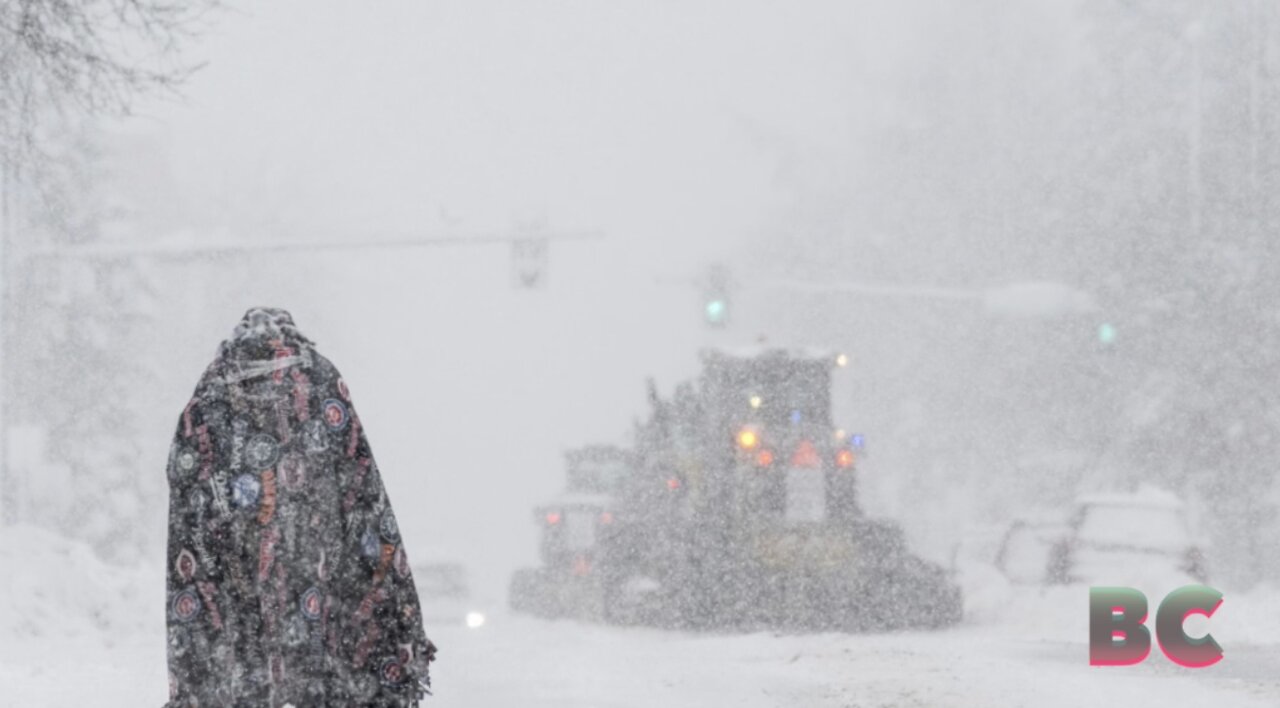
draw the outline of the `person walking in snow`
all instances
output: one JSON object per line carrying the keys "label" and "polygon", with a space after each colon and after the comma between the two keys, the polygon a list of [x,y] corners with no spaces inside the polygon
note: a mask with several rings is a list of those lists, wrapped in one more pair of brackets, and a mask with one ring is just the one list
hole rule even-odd
{"label": "person walking in snow", "polygon": [[406,708],[416,706],[429,691],[428,667],[437,650],[424,633],[417,594],[397,522],[350,394],[338,370],[297,330],[289,313],[276,308],[250,308],[205,372],[178,421],[167,470],[170,490],[167,572],[167,634],[171,708],[283,707],[310,708],[352,707]]}

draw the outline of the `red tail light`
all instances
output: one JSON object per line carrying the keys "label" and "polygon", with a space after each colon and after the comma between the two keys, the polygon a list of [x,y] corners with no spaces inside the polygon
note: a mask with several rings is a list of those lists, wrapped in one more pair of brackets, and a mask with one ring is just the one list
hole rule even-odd
{"label": "red tail light", "polygon": [[837,452],[836,459],[836,463],[839,467],[844,468],[852,466],[855,461],[854,453],[850,450],[846,449],[842,449]]}
{"label": "red tail light", "polygon": [[560,513],[556,512],[548,512],[545,518],[547,525],[554,526],[560,523],[561,517]]}
{"label": "red tail light", "polygon": [[812,442],[808,440],[802,440],[796,449],[792,457],[791,463],[793,467],[806,468],[813,468],[821,466],[821,460]]}
{"label": "red tail light", "polygon": [[681,487],[681,483],[679,479],[675,478],[669,478],[666,483],[668,489],[673,491],[677,490]]}

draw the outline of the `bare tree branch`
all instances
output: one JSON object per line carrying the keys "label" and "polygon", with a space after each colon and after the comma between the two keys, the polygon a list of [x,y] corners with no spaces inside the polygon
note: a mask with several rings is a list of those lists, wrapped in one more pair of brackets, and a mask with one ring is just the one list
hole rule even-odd
{"label": "bare tree branch", "polygon": [[0,3],[0,161],[22,164],[38,152],[40,117],[48,112],[60,113],[73,108],[92,114],[126,115],[137,97],[148,93],[172,94],[199,66],[183,61],[179,51],[186,41],[204,29],[210,12],[220,6],[217,0],[5,0]]}

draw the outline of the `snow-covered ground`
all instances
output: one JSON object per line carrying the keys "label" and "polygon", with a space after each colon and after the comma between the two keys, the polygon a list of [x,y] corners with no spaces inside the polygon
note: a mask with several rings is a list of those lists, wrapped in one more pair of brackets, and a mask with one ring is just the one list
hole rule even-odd
{"label": "snow-covered ground", "polygon": [[[1176,667],[1157,651],[1141,666],[1093,668],[1086,663],[1085,588],[1013,588],[986,576],[970,576],[968,584],[985,583],[991,591],[970,600],[971,620],[954,630],[873,635],[706,635],[547,621],[496,613],[483,628],[429,627],[442,652],[434,669],[436,696],[428,704],[444,707],[613,708],[652,706],[869,708],[873,707],[1146,705],[1177,706],[1273,706],[1280,702],[1280,646],[1269,632],[1280,623],[1280,594],[1263,591],[1228,598],[1210,626],[1227,655],[1218,665],[1197,671]],[[165,700],[166,682],[160,569],[121,569],[103,564],[80,546],[32,527],[7,531],[0,543],[0,564],[21,570],[0,580],[0,706],[159,707]]]}

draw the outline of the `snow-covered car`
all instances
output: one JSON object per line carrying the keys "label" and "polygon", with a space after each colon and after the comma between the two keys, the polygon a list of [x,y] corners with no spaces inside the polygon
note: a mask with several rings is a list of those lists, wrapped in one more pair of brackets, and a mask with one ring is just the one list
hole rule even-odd
{"label": "snow-covered car", "polygon": [[487,621],[486,604],[474,597],[471,591],[465,566],[456,562],[428,562],[414,565],[412,570],[421,605],[424,623],[427,627],[464,625],[473,629],[481,628]]}
{"label": "snow-covered car", "polygon": [[1177,496],[1162,490],[1145,488],[1136,493],[1096,495],[1080,498],[1068,524],[1067,533],[1052,547],[1047,568],[1047,580],[1051,583],[1084,583],[1094,585],[1122,585],[1136,587],[1162,587],[1166,592],[1170,583],[1206,582],[1206,571],[1203,550],[1193,537],[1186,506]]}

